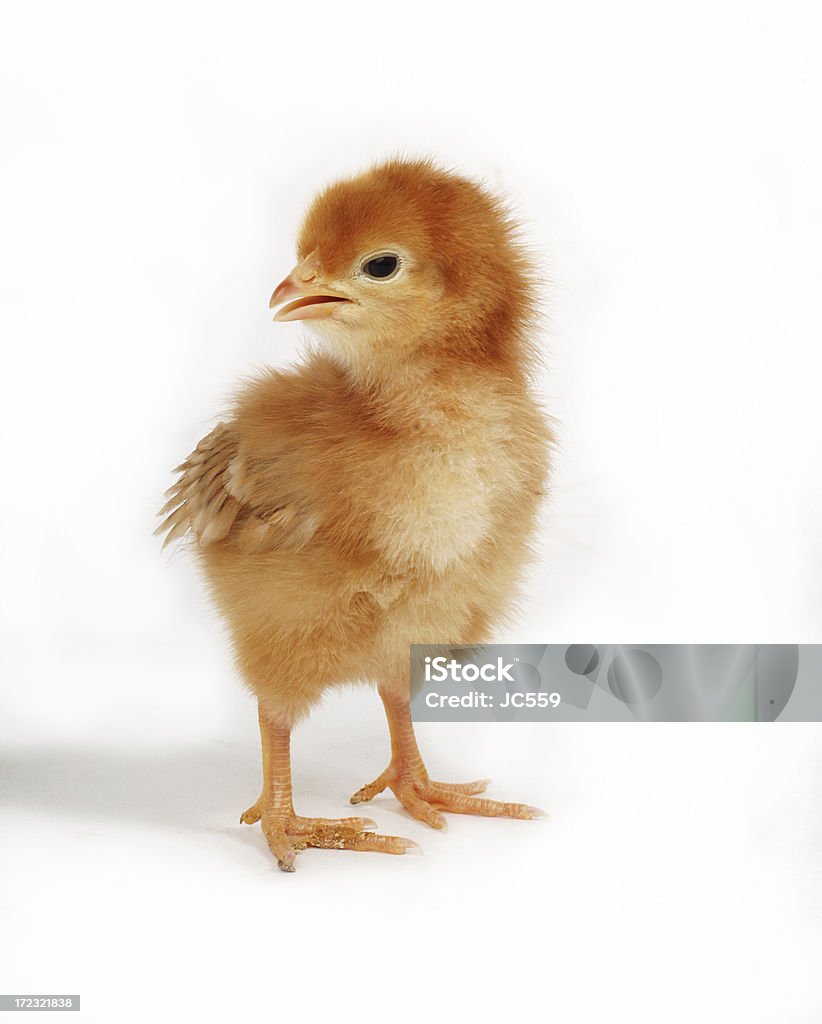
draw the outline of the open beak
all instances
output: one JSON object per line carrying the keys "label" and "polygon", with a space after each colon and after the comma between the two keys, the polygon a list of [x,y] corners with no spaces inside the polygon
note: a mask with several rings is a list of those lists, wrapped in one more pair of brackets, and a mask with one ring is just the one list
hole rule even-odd
{"label": "open beak", "polygon": [[347,296],[324,287],[318,279],[312,260],[303,260],[277,287],[270,298],[269,309],[281,306],[273,318],[276,322],[285,322],[301,320],[328,318],[339,304],[352,301]]}

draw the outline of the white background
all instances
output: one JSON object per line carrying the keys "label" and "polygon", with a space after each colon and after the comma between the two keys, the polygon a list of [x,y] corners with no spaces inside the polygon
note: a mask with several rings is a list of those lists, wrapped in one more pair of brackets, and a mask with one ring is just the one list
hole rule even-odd
{"label": "white background", "polygon": [[[533,824],[453,818],[446,836],[410,820],[389,794],[371,805],[381,828],[422,842],[423,859],[307,851],[293,876],[277,873],[260,831],[235,824],[259,787],[254,706],[237,684],[224,639],[186,557],[162,555],[149,533],[170,470],[210,426],[238,378],[269,362],[285,364],[299,351],[300,325],[272,325],[267,296],[293,263],[293,241],[305,203],[327,181],[397,151],[432,155],[508,193],[551,270],[551,326],[542,396],[562,425],[554,493],[518,626],[500,639],[558,642],[822,642],[819,389],[822,341],[822,16],[814,2],[578,3],[92,3],[7,5],[0,42],[2,401],[0,785],[0,991],[82,993],[84,1019],[99,1021],[278,1019],[540,1021],[634,1020],[811,1024],[822,1019],[822,755],[822,726],[421,726],[432,774],[451,780],[493,775],[493,794],[545,805],[552,820]],[[374,694],[364,688],[333,697],[295,737],[296,800],[302,813],[346,814],[346,797],[384,767],[388,741]]]}

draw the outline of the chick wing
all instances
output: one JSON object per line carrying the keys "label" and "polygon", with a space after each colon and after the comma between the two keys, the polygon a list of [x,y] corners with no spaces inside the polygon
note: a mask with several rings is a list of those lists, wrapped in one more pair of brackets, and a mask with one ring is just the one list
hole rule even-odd
{"label": "chick wing", "polygon": [[298,550],[308,543],[316,532],[317,522],[310,497],[297,493],[289,468],[289,453],[276,450],[251,454],[231,424],[219,423],[197,446],[191,454],[174,472],[180,472],[179,480],[166,492],[168,500],[159,513],[164,519],[156,531],[157,535],[167,534],[163,546],[191,532],[203,548],[223,541],[249,553],[277,550]]}

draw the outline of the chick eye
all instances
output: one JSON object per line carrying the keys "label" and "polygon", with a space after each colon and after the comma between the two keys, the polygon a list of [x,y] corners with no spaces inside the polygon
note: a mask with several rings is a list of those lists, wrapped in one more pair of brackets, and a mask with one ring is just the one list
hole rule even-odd
{"label": "chick eye", "polygon": [[399,267],[399,258],[392,254],[384,254],[367,260],[363,265],[362,270],[366,276],[376,279],[384,280],[394,275]]}

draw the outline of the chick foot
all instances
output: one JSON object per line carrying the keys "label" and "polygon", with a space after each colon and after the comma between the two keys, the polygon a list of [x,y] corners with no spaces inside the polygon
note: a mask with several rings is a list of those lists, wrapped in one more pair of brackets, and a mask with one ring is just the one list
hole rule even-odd
{"label": "chick foot", "polygon": [[369,831],[377,826],[371,819],[354,817],[341,819],[307,818],[293,814],[268,813],[264,811],[261,816],[262,830],[281,870],[287,872],[295,871],[294,861],[296,854],[309,847],[333,849],[380,852],[398,855],[420,850],[417,843],[404,838],[379,834]]}
{"label": "chick foot", "polygon": [[262,830],[281,870],[293,873],[296,853],[309,847],[382,852],[400,855],[410,851],[421,851],[417,843],[400,837],[380,835],[369,830],[376,828],[376,823],[369,818],[353,817],[338,819],[303,817],[296,814],[293,809],[290,758],[290,728],[270,717],[260,704],[259,711],[263,761],[263,788],[258,800],[241,815],[240,822],[246,824],[261,822]]}
{"label": "chick foot", "polygon": [[441,811],[484,816],[532,819],[545,816],[545,812],[530,805],[497,801],[478,797],[490,785],[488,779],[458,784],[438,782],[430,779],[419,751],[414,733],[408,700],[380,686],[379,693],[385,707],[391,739],[392,756],[388,768],[373,782],[363,787],[351,797],[351,804],[367,802],[387,788],[391,790],[400,802],[411,815],[437,829],[447,829],[447,821]]}
{"label": "chick foot", "polygon": [[454,784],[439,782],[430,779],[422,767],[397,769],[392,764],[373,782],[363,787],[351,797],[351,804],[365,803],[387,788],[391,790],[400,802],[412,816],[436,829],[447,830],[447,820],[441,811],[492,817],[506,817],[520,819],[532,819],[544,816],[544,812],[538,808],[523,804],[476,798],[478,794],[484,792],[491,780],[478,780],[473,782]]}

